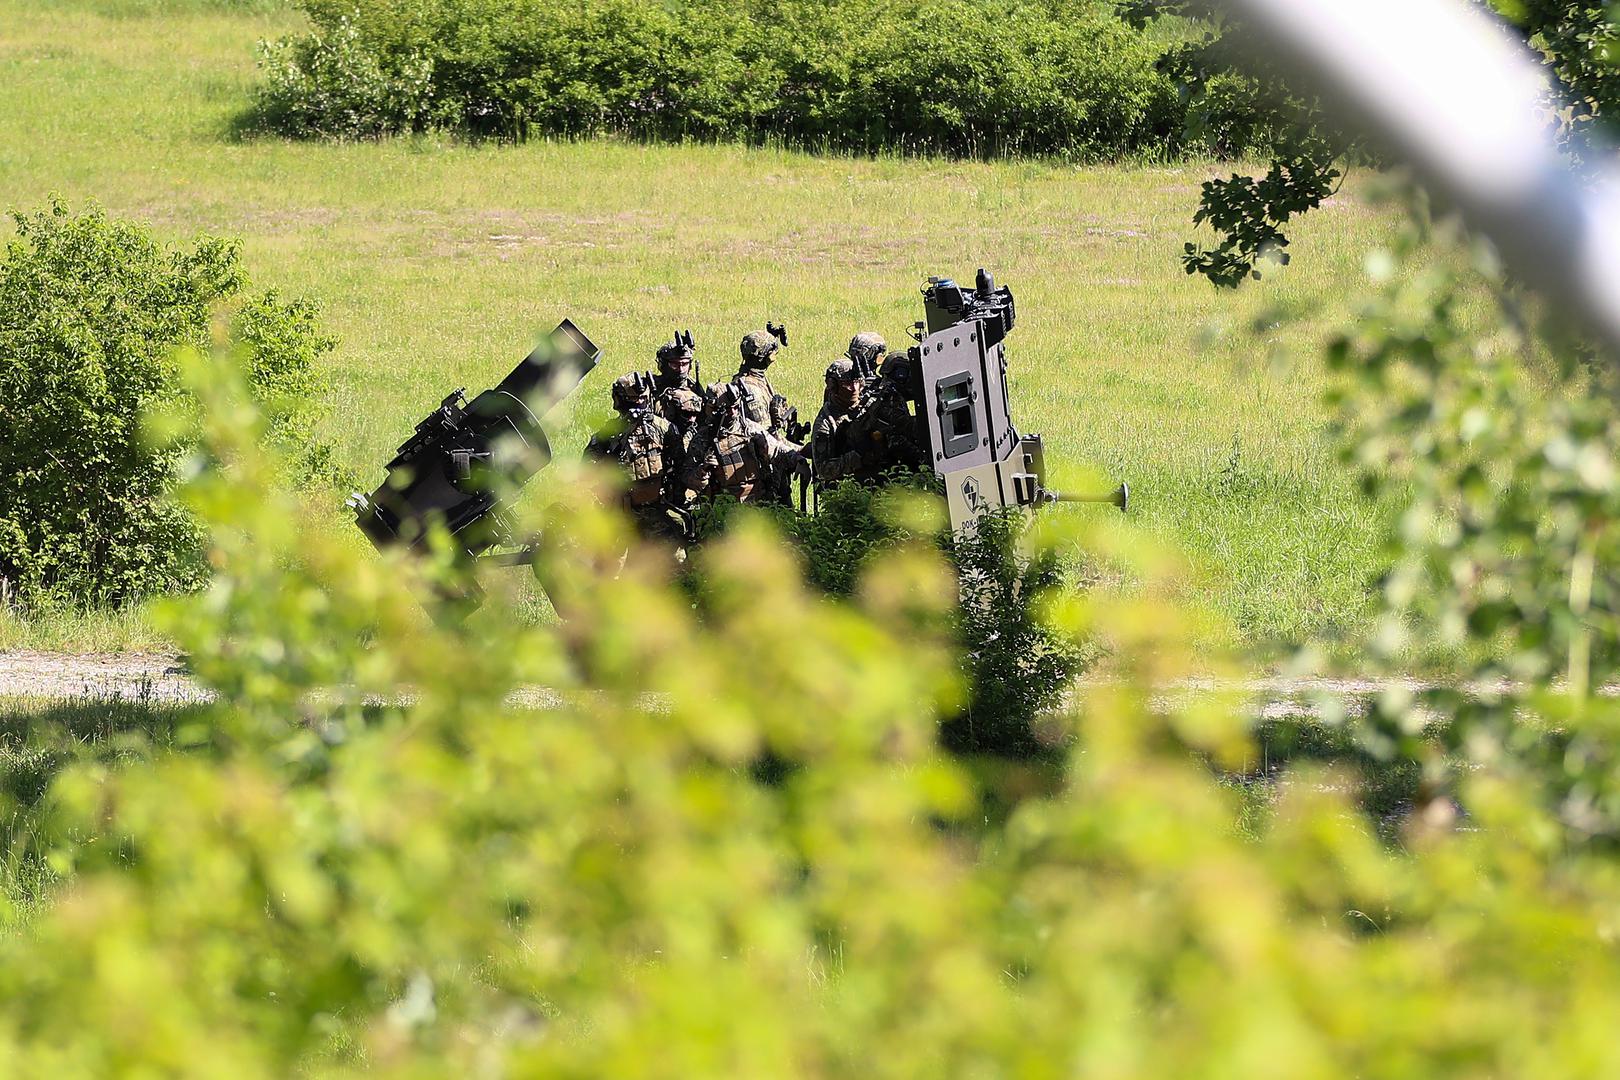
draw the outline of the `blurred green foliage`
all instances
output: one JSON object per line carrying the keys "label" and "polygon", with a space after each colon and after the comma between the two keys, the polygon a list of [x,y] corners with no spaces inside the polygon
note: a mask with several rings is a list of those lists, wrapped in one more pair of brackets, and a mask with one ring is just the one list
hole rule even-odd
{"label": "blurred green foliage", "polygon": [[64,769],[78,765],[92,771],[110,769],[147,759],[174,746],[177,734],[199,710],[192,706],[153,700],[150,695],[127,698],[103,695],[90,695],[69,701],[9,697],[0,700],[0,936],[25,923],[47,902],[60,878],[51,861],[54,842],[37,827],[45,815],[44,802],[53,782]]}
{"label": "blurred green foliage", "polygon": [[[1489,247],[1476,244],[1472,258],[1417,259],[1428,246],[1468,253],[1453,224],[1432,232],[1423,202],[1414,201],[1414,223],[1393,251],[1376,253],[1369,262],[1382,284],[1355,324],[1334,342],[1329,356],[1342,375],[1335,402],[1347,460],[1369,492],[1399,492],[1404,510],[1389,543],[1373,658],[1443,651],[1466,659],[1453,685],[1386,699],[1368,727],[1368,742],[1384,759],[1424,766],[1428,799],[1467,808],[1462,776],[1488,761],[1512,769],[1534,785],[1541,811],[1561,822],[1565,843],[1613,845],[1620,837],[1620,770],[1614,747],[1620,716],[1612,692],[1620,678],[1620,477],[1614,369],[1572,337],[1560,312],[1511,285]],[[1494,299],[1493,320],[1464,319],[1465,303],[1483,294]]]}
{"label": "blurred green foliage", "polygon": [[[1061,723],[1044,723],[1096,652],[1093,642],[1083,646],[1054,631],[1042,610],[1053,595],[1078,584],[1077,567],[1053,546],[1031,542],[1028,516],[1019,510],[987,515],[974,535],[953,536],[942,513],[943,492],[934,474],[896,469],[884,486],[871,487],[846,479],[816,492],[815,512],[807,515],[782,505],[753,506],[749,512],[765,514],[800,556],[806,583],[837,598],[853,598],[878,561],[911,545],[931,544],[944,554],[958,579],[959,601],[948,623],[968,689],[967,698],[941,726],[942,746],[958,755],[1050,761],[1060,759],[1067,737]],[[722,537],[742,507],[727,497],[698,507],[700,534],[707,543]],[[702,602],[706,574],[701,563],[680,580]]]}
{"label": "blurred green foliage", "polygon": [[1106,6],[1089,0],[915,0],[829,4],[800,0],[590,0],[560,4],[537,0],[300,0],[314,27],[307,33],[264,45],[257,123],[289,135],[352,138],[439,128],[508,139],[618,132],[640,137],[768,141],[839,150],[988,155],[1051,153],[1091,159],[1146,150],[1160,154],[1181,128],[1179,101],[1169,80],[1153,70],[1158,44],[1112,18]]}
{"label": "blurred green foliage", "polygon": [[318,327],[316,307],[308,300],[282,300],[273,290],[251,297],[235,242],[202,236],[189,251],[167,247],[140,224],[111,218],[96,205],[75,214],[59,200],[34,213],[13,213],[15,232],[0,256],[0,604],[11,601],[36,610],[56,606],[119,605],[140,597],[195,585],[202,579],[201,535],[192,518],[169,499],[182,448],[161,449],[142,432],[142,419],[181,406],[187,398],[171,359],[178,345],[207,346],[218,318],[230,317],[248,356],[249,387],[274,416],[265,436],[285,451],[296,477],[331,474],[329,455],[312,436],[317,360],[334,344]]}
{"label": "blurred green foliage", "polygon": [[[700,621],[661,560],[625,545],[624,523],[570,484],[548,514],[542,573],[566,621],[538,627],[492,616],[445,627],[416,607],[424,567],[329,543],[277,488],[250,394],[195,357],[187,365],[208,431],[185,499],[210,526],[216,575],[206,593],[173,602],[170,627],[217,698],[178,750],[116,768],[74,767],[54,783],[39,830],[64,878],[52,903],[0,943],[0,1068],[12,1075],[571,1075],[1286,1075],[1290,1076],[1605,1075],[1620,1063],[1609,1029],[1620,986],[1612,945],[1620,875],[1542,800],[1536,766],[1507,747],[1457,777],[1467,830],[1422,801],[1388,828],[1392,846],[1358,810],[1355,773],[1306,763],[1279,771],[1262,808],[1222,777],[1263,767],[1228,693],[1163,694],[1193,661],[1184,617],[1162,601],[1175,568],[1114,521],[1077,517],[1031,532],[1029,543],[1129,560],[1141,590],[1063,594],[1043,609],[1053,632],[1109,640],[1114,675],[1084,687],[1061,718],[1074,740],[1048,786],[1001,791],[939,750],[936,724],[962,700],[960,671],[939,617],[957,602],[957,578],[933,543],[902,543],[866,568],[847,602],[809,588],[765,521],[751,516],[704,552],[706,608]],[[527,682],[557,688],[543,712],[514,704],[509,694]],[[767,782],[750,766],[767,752],[797,764]],[[1562,720],[1573,735],[1591,713],[1573,709]]]}

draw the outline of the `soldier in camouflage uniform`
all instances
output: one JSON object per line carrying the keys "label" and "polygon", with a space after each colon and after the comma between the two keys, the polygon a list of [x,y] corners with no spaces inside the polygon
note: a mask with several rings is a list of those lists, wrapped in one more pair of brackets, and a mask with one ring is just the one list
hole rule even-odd
{"label": "soldier in camouflage uniform", "polygon": [[689,331],[677,333],[672,341],[660,346],[656,355],[657,371],[653,376],[653,411],[677,429],[685,442],[690,443],[706,400],[706,390],[693,378],[694,362],[694,349],[691,336]]}
{"label": "soldier in camouflage uniform", "polygon": [[611,429],[593,436],[586,449],[587,456],[616,463],[623,471],[627,482],[622,502],[641,536],[677,540],[685,538],[689,523],[684,496],[676,478],[682,466],[683,444],[672,425],[652,411],[652,378],[639,372],[622,376],[612,385],[612,399],[619,420]]}
{"label": "soldier in camouflage uniform", "polygon": [[854,362],[845,358],[833,361],[826,370],[824,404],[813,425],[812,443],[815,478],[818,486],[832,483],[845,478],[869,479],[872,474],[866,455],[850,445],[851,421],[860,405],[864,382]]}
{"label": "soldier in camouflage uniform", "polygon": [[864,391],[847,438],[852,448],[860,451],[873,477],[897,466],[918,470],[926,464],[916,436],[916,423],[911,411],[910,358],[908,353],[889,354],[885,340],[877,333],[868,331],[856,334],[849,344],[847,355],[864,384]]}
{"label": "soldier in camouflage uniform", "polygon": [[685,484],[699,496],[731,495],[742,502],[779,501],[782,496],[778,477],[806,474],[807,462],[801,448],[771,433],[767,427],[748,418],[745,392],[735,381],[719,387],[710,405],[710,418],[703,439],[701,459],[695,461]]}
{"label": "soldier in camouflage uniform", "polygon": [[684,490],[693,498],[709,495],[712,478],[704,467],[717,433],[722,424],[728,420],[729,409],[722,407],[721,398],[725,396],[729,384],[717,382],[703,388],[702,407],[685,440],[685,453],[678,479]]}
{"label": "soldier in camouflage uniform", "polygon": [[767,324],[767,330],[751,332],[743,338],[740,346],[741,364],[732,381],[742,392],[742,404],[749,420],[764,427],[774,435],[796,442],[801,441],[805,433],[798,424],[796,412],[789,407],[786,399],[775,391],[766,373],[779,346],[786,343],[786,331],[779,325]]}
{"label": "soldier in camouflage uniform", "polygon": [[776,442],[785,443],[773,457],[774,462],[767,483],[776,502],[791,502],[790,490],[794,471],[805,459],[800,444],[810,435],[809,425],[799,421],[797,412],[772,386],[766,373],[779,347],[787,343],[786,329],[779,324],[767,323],[767,330],[751,332],[743,338],[740,346],[741,364],[731,383],[736,389],[743,412],[749,422],[766,430]]}

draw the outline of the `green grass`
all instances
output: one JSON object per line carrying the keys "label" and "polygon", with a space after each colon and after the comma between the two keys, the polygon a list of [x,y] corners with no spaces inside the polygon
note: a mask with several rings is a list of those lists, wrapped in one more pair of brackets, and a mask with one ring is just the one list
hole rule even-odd
{"label": "green grass", "polygon": [[[1199,569],[1198,592],[1244,642],[1261,648],[1354,633],[1364,620],[1380,518],[1350,489],[1323,437],[1317,340],[1361,282],[1361,258],[1393,225],[1350,190],[1295,229],[1296,267],[1233,298],[1183,275],[1176,258],[1209,165],[1072,168],[1044,162],[984,163],[853,159],[731,147],[594,143],[471,146],[429,137],[355,146],[239,140],[230,135],[254,84],[253,42],[297,28],[298,15],[266,4],[92,2],[50,5],[0,0],[0,203],[26,209],[58,191],[75,204],[93,198],[178,240],[202,231],[240,236],[256,282],[319,298],[341,343],[331,361],[327,434],[368,485],[416,420],[454,386],[482,387],[504,373],[558,317],[572,316],[607,352],[552,439],[560,454],[575,453],[616,374],[650,364],[652,349],[678,326],[693,329],[707,378],[733,370],[737,339],[769,318],[786,320],[795,342],[773,371],[780,388],[810,413],[819,401],[820,372],[857,329],[878,328],[894,342],[920,314],[918,287],[928,273],[967,276],[986,265],[1017,293],[1021,320],[1010,341],[1015,408],[1022,427],[1044,433],[1059,482],[1088,463],[1133,486],[1133,514],[1149,531],[1178,545]],[[0,621],[0,646],[148,643],[138,620],[99,620],[89,634],[73,619],[43,628]],[[1274,306],[1308,313],[1287,331],[1288,354],[1242,329]]]}
{"label": "green grass", "polygon": [[0,697],[0,936],[14,932],[38,910],[60,878],[51,864],[52,834],[49,793],[52,782],[64,769],[77,764],[98,764],[115,769],[173,747],[176,729],[188,718],[200,715],[204,707],[132,699],[91,697],[63,700]]}
{"label": "green grass", "polygon": [[25,617],[0,607],[0,648],[86,653],[129,651],[144,652],[162,652],[172,647],[165,637],[153,628],[145,610],[139,606],[122,609],[60,610]]}

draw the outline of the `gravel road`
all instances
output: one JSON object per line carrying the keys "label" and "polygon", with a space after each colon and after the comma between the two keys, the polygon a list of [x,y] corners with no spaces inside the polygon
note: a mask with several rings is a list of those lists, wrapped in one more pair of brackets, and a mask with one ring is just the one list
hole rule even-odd
{"label": "gravel road", "polygon": [[[188,675],[178,655],[125,653],[69,655],[26,651],[0,652],[0,698],[19,697],[61,699],[106,698],[171,702],[206,701],[211,694]],[[1388,689],[1420,690],[1431,684],[1411,679],[1377,679],[1266,677],[1232,683],[1206,679],[1190,679],[1165,689],[1167,694],[1236,689],[1249,697],[1259,715],[1269,718],[1317,715],[1323,698],[1337,701],[1348,712],[1362,711],[1372,697]],[[542,706],[555,698],[540,687],[520,694],[522,702]]]}
{"label": "gravel road", "polygon": [[205,700],[209,695],[186,674],[178,655],[128,653],[71,655],[25,651],[0,652],[0,697],[33,697],[59,699],[110,698],[179,702]]}

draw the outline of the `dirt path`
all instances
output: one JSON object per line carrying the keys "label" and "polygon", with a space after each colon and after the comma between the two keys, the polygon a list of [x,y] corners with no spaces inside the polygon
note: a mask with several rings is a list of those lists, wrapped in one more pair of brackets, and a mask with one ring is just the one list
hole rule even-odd
{"label": "dirt path", "polygon": [[[0,652],[0,698],[25,697],[59,699],[111,698],[140,701],[189,702],[206,701],[212,695],[186,673],[182,659],[177,655],[124,653],[71,655],[24,651]],[[1347,712],[1362,712],[1373,697],[1389,689],[1419,690],[1433,684],[1411,679],[1364,679],[1309,677],[1264,677],[1232,683],[1206,679],[1190,679],[1165,689],[1168,695],[1217,690],[1236,690],[1251,698],[1259,715],[1268,718],[1317,715],[1322,698],[1336,700]],[[546,704],[554,698],[539,687],[519,696],[525,703]]]}
{"label": "dirt path", "polygon": [[209,694],[186,674],[178,656],[157,654],[98,654],[72,655],[24,651],[0,652],[0,697],[33,697],[59,699],[110,698],[174,702],[206,700]]}

